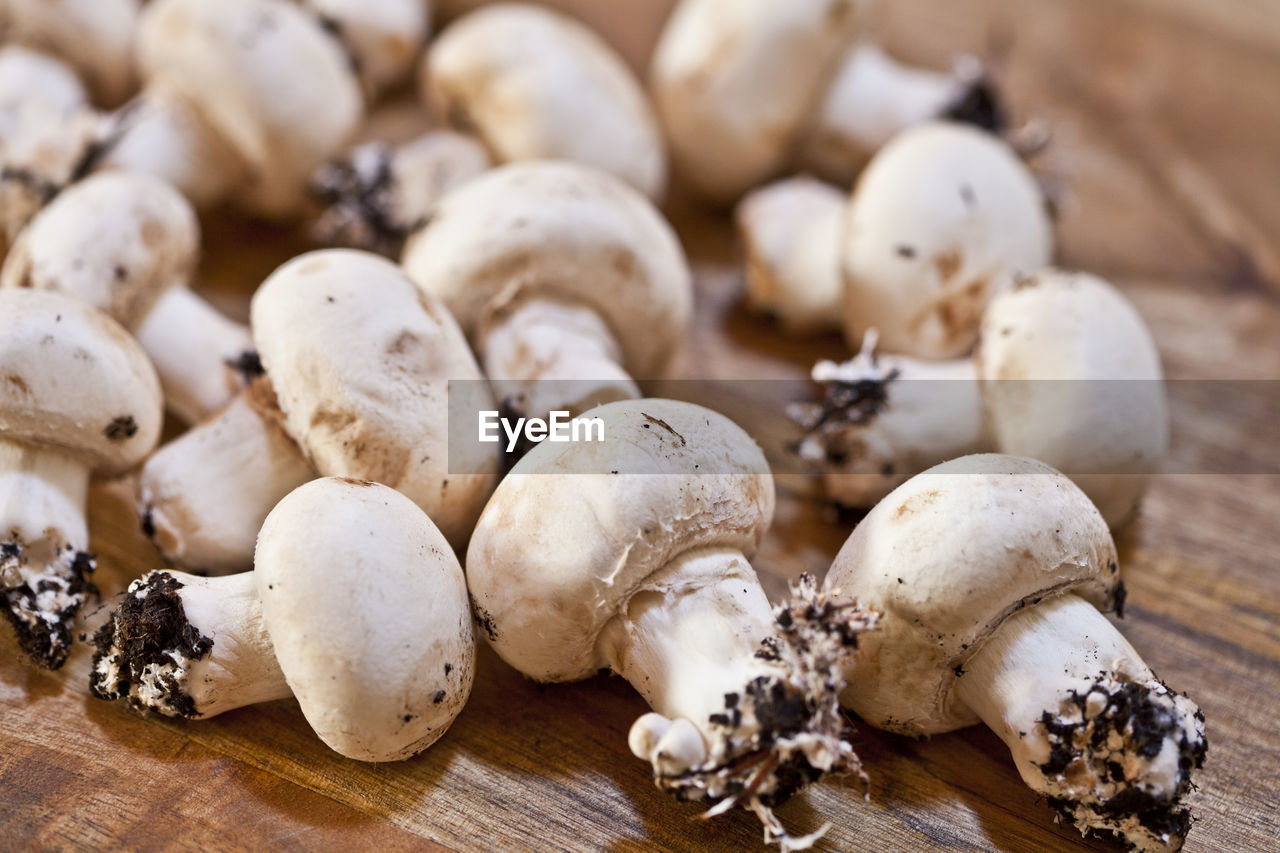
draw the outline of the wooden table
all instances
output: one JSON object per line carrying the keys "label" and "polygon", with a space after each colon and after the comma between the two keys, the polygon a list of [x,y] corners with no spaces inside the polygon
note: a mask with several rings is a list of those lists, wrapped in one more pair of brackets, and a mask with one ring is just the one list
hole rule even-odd
{"label": "wooden table", "polygon": [[[359,765],[323,748],[291,700],[240,710],[203,723],[145,719],[87,696],[85,649],[57,674],[38,672],[19,663],[6,630],[0,650],[0,847],[275,848],[633,849],[730,850],[759,847],[757,822],[744,812],[702,823],[697,806],[672,804],[652,787],[646,766],[628,754],[625,731],[645,706],[620,678],[543,689],[521,678],[484,648],[471,702],[445,738],[421,757],[390,766]],[[1280,6],[1277,2],[1149,0],[897,0],[883,17],[885,39],[903,57],[940,66],[959,48],[992,55],[1020,116],[1046,117],[1056,129],[1049,162],[1072,182],[1059,226],[1061,263],[1106,275],[1130,294],[1154,329],[1170,378],[1213,380],[1280,380],[1280,111]],[[1218,399],[1183,414],[1171,470],[1213,472],[1162,476],[1153,484],[1139,520],[1119,536],[1130,600],[1122,629],[1160,675],[1198,700],[1208,718],[1210,753],[1192,802],[1199,818],[1187,849],[1249,851],[1280,848],[1280,477],[1242,474],[1261,451],[1280,447],[1276,386],[1221,383]],[[855,743],[873,779],[869,801],[853,782],[825,782],[779,810],[787,825],[802,831],[833,821],[823,847],[838,850],[989,849],[1105,849],[1052,824],[1050,810],[1020,782],[1003,745],[984,727],[917,742],[859,726]],[[847,355],[839,339],[791,341],[743,311],[738,251],[726,217],[690,206],[677,192],[669,207],[698,271],[698,326],[681,361],[683,376],[801,378],[814,357]],[[207,216],[203,288],[226,310],[243,317],[249,292],[275,265],[308,246],[298,232]],[[851,528],[804,492],[786,491],[757,565],[772,595],[803,569],[822,573]],[[137,530],[127,482],[95,487],[91,519],[104,593],[113,593],[159,559]],[[670,0],[572,2],[641,65]],[[1238,404],[1242,387],[1255,396],[1254,406]]]}

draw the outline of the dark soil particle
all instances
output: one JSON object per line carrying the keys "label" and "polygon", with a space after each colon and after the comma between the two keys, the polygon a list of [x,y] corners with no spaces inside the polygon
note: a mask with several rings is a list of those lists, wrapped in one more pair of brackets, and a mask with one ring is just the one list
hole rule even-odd
{"label": "dark soil particle", "polygon": [[1113,608],[1117,618],[1124,619],[1124,608],[1127,598],[1127,590],[1123,581],[1119,581],[1116,586],[1112,595]]}
{"label": "dark soil particle", "polygon": [[122,441],[133,437],[137,432],[138,427],[132,415],[125,415],[114,418],[103,430],[103,435],[112,441]]}
{"label": "dark soil particle", "polygon": [[[130,697],[131,691],[148,665],[172,666],[172,651],[192,660],[203,659],[212,651],[213,641],[199,632],[187,619],[179,591],[184,585],[168,572],[155,572],[143,581],[142,591],[132,587],[109,621],[100,628],[94,639],[95,650],[93,671],[90,680],[91,691],[96,697],[109,700]],[[164,703],[178,714],[189,718],[197,715],[194,702],[173,674],[159,676],[164,693]],[[115,683],[104,683],[99,672],[99,662],[108,657],[118,668]],[[131,697],[130,704],[140,707]]]}
{"label": "dark soil particle", "polygon": [[497,640],[498,634],[491,615],[489,612],[475,604],[474,600],[472,601],[476,624],[491,642]]}
{"label": "dark soil particle", "polygon": [[226,365],[238,374],[243,385],[247,386],[255,379],[265,374],[265,369],[261,361],[259,353],[253,348],[242,352],[235,357],[225,361]]}
{"label": "dark soil particle", "polygon": [[154,506],[148,505],[145,509],[140,520],[140,530],[149,540],[153,540],[157,532],[154,521]]}
{"label": "dark soil particle", "polygon": [[1006,111],[994,83],[988,75],[982,74],[973,80],[941,114],[939,118],[970,124],[992,133],[1002,133],[1008,126]]}
{"label": "dark soil particle", "polygon": [[445,699],[446,695],[446,691],[442,690],[438,690],[432,697],[432,704],[439,704]]}

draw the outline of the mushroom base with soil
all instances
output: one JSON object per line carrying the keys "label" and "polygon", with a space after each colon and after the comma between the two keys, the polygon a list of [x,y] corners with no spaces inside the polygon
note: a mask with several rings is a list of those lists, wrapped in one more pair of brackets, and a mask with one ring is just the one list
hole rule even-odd
{"label": "mushroom base with soil", "polygon": [[64,663],[72,642],[71,629],[77,614],[94,588],[87,577],[95,568],[94,557],[86,552],[88,535],[84,513],[90,474],[85,463],[51,448],[40,448],[0,438],[0,605],[16,633],[21,649],[44,668],[56,669]]}
{"label": "mushroom base with soil", "polygon": [[754,812],[764,825],[766,842],[779,842],[784,850],[805,849],[827,829],[803,837],[791,838],[771,810],[801,788],[829,773],[854,773],[866,780],[853,748],[843,738],[848,729],[837,700],[844,683],[839,664],[856,650],[858,633],[873,628],[877,615],[830,602],[807,574],[793,589],[793,600],[772,613],[755,574],[742,554],[731,549],[705,548],[683,554],[645,583],[601,635],[602,648],[612,670],[624,676],[656,710],[637,719],[628,740],[634,755],[651,762],[656,785],[679,799],[712,802],[708,817],[740,805]]}
{"label": "mushroom base with soil", "polygon": [[1028,607],[1008,617],[960,668],[953,695],[969,707],[1008,744],[1024,782],[1047,799],[1061,817],[1087,836],[1115,838],[1140,851],[1174,851],[1180,849],[1191,824],[1190,812],[1180,801],[1191,787],[1191,772],[1202,765],[1206,751],[1203,714],[1189,698],[1174,693],[1156,678],[1127,641],[1093,605],[1069,593]]}
{"label": "mushroom base with soil", "polygon": [[124,699],[135,709],[191,719],[206,718],[245,705],[285,698],[292,694],[279,667],[263,619],[253,573],[248,572],[217,578],[205,578],[172,571],[155,571],[133,582],[110,620],[97,631],[90,687],[94,696],[108,700]]}

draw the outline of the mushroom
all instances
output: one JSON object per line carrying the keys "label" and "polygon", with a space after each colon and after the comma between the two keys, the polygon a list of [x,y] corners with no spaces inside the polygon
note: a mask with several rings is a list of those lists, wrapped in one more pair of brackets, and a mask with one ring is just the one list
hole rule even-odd
{"label": "mushroom", "polygon": [[973,359],[937,362],[874,354],[872,345],[847,364],[818,363],[813,377],[826,387],[824,403],[797,412],[810,431],[799,447],[802,456],[824,462],[828,495],[850,506],[870,506],[913,473],[951,457],[986,450],[1036,458],[1072,476],[1114,528],[1132,519],[1146,486],[1169,445],[1169,418],[1158,350],[1142,318],[1120,292],[1101,279],[1082,273],[1045,270],[1019,279],[990,303],[983,318],[980,344]]}
{"label": "mushroom", "polygon": [[0,592],[4,614],[16,631],[20,647],[38,664],[54,670],[64,663],[72,641],[71,630],[76,614],[93,588],[87,577],[94,569],[94,556],[88,553],[86,504],[90,473],[117,475],[137,465],[158,441],[162,418],[160,390],[154,370],[139,346],[110,318],[73,298],[55,293],[0,290]]}
{"label": "mushroom", "polygon": [[331,478],[309,482],[286,496],[265,520],[257,546],[254,571],[212,579],[173,571],[155,571],[132,583],[119,606],[98,633],[89,686],[98,699],[125,699],[133,708],[200,720],[245,705],[295,696],[308,723],[328,746],[345,756],[362,761],[396,761],[429,747],[445,732],[466,703],[474,676],[474,639],[462,568],[439,529],[412,501],[388,487],[365,481]]}
{"label": "mushroom", "polygon": [[430,0],[303,0],[304,5],[316,13],[324,25],[342,44],[349,54],[354,71],[359,75],[366,97],[372,99],[379,93],[400,82],[409,75],[427,38],[430,26]]}
{"label": "mushroom", "polygon": [[692,311],[691,274],[678,240],[665,220],[639,192],[606,172],[567,162],[535,161],[505,165],[473,179],[444,196],[430,222],[408,239],[402,258],[403,268],[420,289],[444,301],[468,335],[502,404],[517,414],[544,417],[557,409],[577,414],[598,403],[639,396],[633,377],[657,378],[665,368],[689,324]]}
{"label": "mushroom", "polygon": [[240,367],[253,362],[248,328],[225,318],[186,286],[194,271],[199,252],[199,224],[189,203],[175,189],[153,177],[123,172],[105,172],[91,176],[63,191],[29,223],[13,246],[0,272],[0,288],[23,287],[69,293],[103,311],[131,331],[156,366],[168,406],[181,418],[192,423],[218,409],[248,382]]}
{"label": "mushroom", "polygon": [[451,315],[436,299],[420,293],[394,264],[371,254],[348,250],[322,250],[297,257],[271,274],[254,296],[251,309],[252,334],[266,374],[227,408],[158,450],[144,466],[139,487],[139,506],[154,541],[166,557],[182,564],[222,572],[248,568],[257,531],[276,501],[316,474],[374,480],[403,492],[428,513],[455,547],[463,547],[494,483],[499,464],[498,446],[450,439],[450,410],[495,409],[489,389]]}
{"label": "mushroom", "polygon": [[[933,121],[909,128],[880,150],[862,174],[846,205],[838,205],[834,190],[805,179],[782,181],[747,196],[737,214],[749,257],[748,299],[759,308],[778,314],[789,327],[802,330],[841,326],[848,341],[856,347],[870,328],[878,329],[881,344],[890,352],[928,359],[955,358],[973,349],[983,309],[1008,272],[1032,272],[1050,263],[1053,230],[1036,180],[1008,145],[994,136],[966,125]],[[803,241],[786,239],[791,234],[805,234]]]}
{"label": "mushroom", "polygon": [[881,631],[863,636],[856,663],[848,667],[842,701],[872,725],[902,734],[925,736],[984,722],[1008,745],[1022,779],[1083,834],[1119,838],[1138,851],[1179,850],[1192,821],[1182,801],[1205,754],[1204,717],[1191,700],[1168,689],[1099,609],[1122,609],[1125,589],[1119,579],[1115,545],[1099,512],[1076,486],[1048,465],[1011,455],[974,455],[944,463],[909,480],[884,499],[861,521],[837,556],[826,581],[830,597],[882,610]]}
{"label": "mushroom", "polygon": [[857,758],[841,734],[844,723],[836,708],[841,662],[875,618],[851,606],[836,608],[817,593],[811,577],[797,586],[796,600],[772,613],[749,560],[774,514],[774,487],[764,456],[748,435],[725,417],[696,405],[660,399],[611,402],[588,413],[604,423],[604,442],[540,443],[530,450],[500,483],[478,523],[466,557],[467,580],[478,622],[499,655],[520,672],[543,683],[582,680],[606,667],[630,681],[654,710],[637,719],[628,736],[633,754],[651,763],[656,784],[679,798],[713,802],[713,814],[741,805],[757,813],[766,828],[766,837],[797,850],[815,838],[791,839],[770,810],[796,790],[828,772],[859,769]]}
{"label": "mushroom", "polygon": [[421,88],[433,114],[458,129],[476,133],[498,162],[538,159],[568,159],[609,172],[653,199],[661,198],[666,184],[666,159],[659,125],[643,89],[617,53],[592,30],[562,14],[527,3],[500,3],[474,11],[453,22],[429,48],[421,67]]}
{"label": "mushroom", "polygon": [[104,105],[112,106],[124,100],[134,87],[133,43],[139,12],[140,0],[0,0],[0,41],[23,45],[53,54],[73,66]]}
{"label": "mushroom", "polygon": [[306,199],[306,180],[315,168],[348,142],[362,116],[364,104],[358,80],[350,70],[348,54],[311,11],[287,0],[154,0],[144,10],[137,31],[137,61],[146,86],[103,161],[107,165],[156,175],[173,184],[199,206],[232,197],[253,214],[276,218],[298,213]]}
{"label": "mushroom", "polygon": [[313,225],[313,236],[321,243],[374,250],[389,256],[398,255],[408,234],[428,223],[440,198],[452,189],[491,167],[492,161],[484,146],[474,137],[449,130],[433,130],[405,144],[394,146],[377,140],[356,146],[347,156],[321,166],[311,179],[311,192],[326,207]]}
{"label": "mushroom", "polygon": [[951,75],[902,67],[874,46],[859,41],[866,29],[866,3],[852,0],[683,0],[668,19],[652,59],[651,86],[677,168],[697,191],[715,201],[728,202],[792,165],[819,169],[821,174],[847,181],[877,147],[910,124],[936,118],[968,120],[995,131],[1004,121],[987,77],[970,60]]}
{"label": "mushroom", "polygon": [[64,185],[78,175],[91,163],[103,128],[100,118],[88,106],[86,91],[69,67],[56,59],[15,45],[0,46],[0,257],[28,221]]}
{"label": "mushroom", "polygon": [[447,129],[434,129],[404,145],[368,144],[318,171],[313,180],[314,193],[329,206],[317,224],[317,235],[322,241],[395,253],[409,233],[431,216],[442,194],[494,164],[540,159],[569,160],[607,171],[654,199],[661,198],[666,186],[666,156],[657,120],[642,89],[621,58],[595,32],[562,14],[528,4],[500,3],[470,13],[449,26],[428,50],[421,67],[421,88],[430,114]]}

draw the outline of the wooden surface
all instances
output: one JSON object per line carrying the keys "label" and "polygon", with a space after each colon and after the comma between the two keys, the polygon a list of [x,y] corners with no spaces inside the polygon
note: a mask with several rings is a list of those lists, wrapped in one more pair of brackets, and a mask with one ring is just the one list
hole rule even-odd
{"label": "wooden surface", "polygon": [[[756,820],[743,813],[701,823],[696,806],[672,804],[651,786],[646,767],[627,752],[626,729],[645,706],[620,678],[539,689],[482,649],[472,700],[447,736],[423,756],[391,766],[361,765],[322,747],[291,701],[244,709],[202,723],[143,719],[86,695],[84,647],[59,674],[35,672],[18,661],[7,630],[0,643],[0,847],[267,848],[733,850],[759,847]],[[1206,16],[1198,4],[1095,0],[897,0],[883,19],[887,42],[903,56],[942,67],[957,48],[993,55],[1020,114],[1051,120],[1056,133],[1048,162],[1072,182],[1059,229],[1061,262],[1107,275],[1132,297],[1153,327],[1171,378],[1280,380],[1280,270],[1273,236],[1280,233],[1280,58],[1274,39],[1231,12],[1275,23],[1280,5],[1237,0]],[[1162,678],[1197,699],[1208,718],[1210,754],[1192,802],[1198,818],[1188,850],[1276,850],[1280,837],[1280,477],[1183,472],[1155,480],[1138,521],[1119,537],[1129,601],[1121,628]],[[779,810],[784,822],[798,831],[833,822],[822,848],[843,850],[984,849],[1106,849],[1051,824],[1051,812],[1021,784],[1002,743],[982,727],[918,742],[859,727],[854,742],[873,780],[869,801],[852,782],[827,781]],[[697,210],[675,196],[670,209],[698,271],[698,326],[681,361],[682,376],[800,378],[814,357],[846,354],[838,338],[792,342],[741,309],[737,248],[725,217]],[[1171,471],[1243,471],[1280,445],[1276,385],[1225,383],[1200,385],[1206,405],[1181,411]],[[207,218],[203,286],[229,312],[244,315],[247,295],[268,271],[307,244],[298,234],[218,215]],[[784,490],[773,530],[755,563],[773,596],[802,569],[822,573],[851,528],[815,500]],[[127,482],[95,487],[91,520],[106,598],[159,559],[137,532]],[[667,1],[579,3],[634,62],[642,62]]]}

